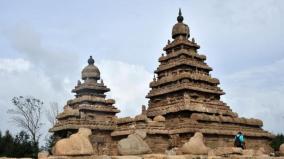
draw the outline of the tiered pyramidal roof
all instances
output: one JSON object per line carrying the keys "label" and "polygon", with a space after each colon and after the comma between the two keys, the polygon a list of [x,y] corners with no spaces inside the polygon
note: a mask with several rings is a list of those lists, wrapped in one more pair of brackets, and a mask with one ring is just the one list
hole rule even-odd
{"label": "tiered pyramidal roof", "polygon": [[183,23],[183,17],[180,9],[177,19],[177,23],[173,26],[172,33],[172,41],[169,40],[167,45],[164,47],[165,55],[163,53],[159,60],[160,64],[155,71],[156,76],[150,84],[151,89],[146,97],[150,99],[147,114],[148,118],[154,118],[155,116],[162,115],[166,117],[166,128],[168,128],[170,133],[180,133],[201,131],[206,134],[233,135],[240,131],[244,131],[247,136],[254,136],[271,137],[271,134],[261,129],[262,125],[262,120],[254,119],[239,118],[237,114],[230,109],[230,107],[220,100],[220,96],[225,94],[222,89],[218,87],[219,83],[218,79],[211,77],[210,72],[213,69],[205,63],[206,56],[199,54],[197,50],[201,47],[196,42],[194,38],[190,38],[190,29],[187,24]]}
{"label": "tiered pyramidal roof", "polygon": [[113,106],[116,100],[110,99],[106,99],[106,92],[111,90],[105,86],[102,79],[100,77],[100,72],[98,68],[94,64],[94,60],[91,55],[88,60],[88,64],[82,71],[82,77],[83,83],[79,80],[72,92],[75,93],[75,99],[68,100],[66,106],[64,106],[64,112],[63,112],[57,116],[58,121],[55,126],[50,130],[54,132],[65,131],[70,130],[72,133],[72,130],[77,131],[78,128],[83,127],[89,128],[93,130],[115,130],[115,121],[114,123],[115,114],[119,112],[117,108]]}

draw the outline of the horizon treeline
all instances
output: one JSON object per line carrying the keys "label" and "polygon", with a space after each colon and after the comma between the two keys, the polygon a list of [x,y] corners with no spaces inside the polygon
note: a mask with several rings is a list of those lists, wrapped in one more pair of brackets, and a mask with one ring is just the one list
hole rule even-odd
{"label": "horizon treeline", "polygon": [[9,130],[6,130],[3,134],[0,130],[0,157],[36,157],[39,149],[37,145],[37,147],[35,147],[30,137],[27,132],[23,131],[21,131],[17,134],[16,135],[12,135]]}

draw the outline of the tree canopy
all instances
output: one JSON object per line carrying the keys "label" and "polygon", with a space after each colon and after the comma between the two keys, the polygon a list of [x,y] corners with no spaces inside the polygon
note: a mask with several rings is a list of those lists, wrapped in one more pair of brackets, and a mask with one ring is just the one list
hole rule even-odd
{"label": "tree canopy", "polygon": [[0,157],[34,157],[35,152],[34,151],[36,150],[31,140],[29,135],[24,131],[19,132],[19,133],[14,136],[8,131],[7,130],[3,136],[1,132],[0,133]]}

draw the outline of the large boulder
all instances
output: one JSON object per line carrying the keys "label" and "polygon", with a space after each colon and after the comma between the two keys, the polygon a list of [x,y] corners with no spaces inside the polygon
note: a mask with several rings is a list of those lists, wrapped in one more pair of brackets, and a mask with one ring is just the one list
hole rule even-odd
{"label": "large boulder", "polygon": [[80,128],[78,132],[77,133],[72,135],[68,138],[59,140],[55,145],[53,150],[53,154],[57,156],[66,156],[85,155],[91,155],[94,153],[92,145],[90,141],[89,142],[89,137],[92,133],[90,129],[86,128]]}
{"label": "large boulder", "polygon": [[203,134],[199,132],[196,132],[193,137],[190,138],[189,142],[185,143],[181,148],[181,151],[185,154],[202,155],[207,155],[209,150],[209,149],[204,143]]}
{"label": "large boulder", "polygon": [[281,144],[279,148],[279,152],[280,156],[284,156],[284,144]]}
{"label": "large boulder", "polygon": [[147,143],[143,140],[146,136],[146,132],[144,131],[136,130],[134,134],[130,134],[127,138],[123,139],[118,142],[118,151],[120,155],[137,155],[146,154],[151,152],[151,150]]}

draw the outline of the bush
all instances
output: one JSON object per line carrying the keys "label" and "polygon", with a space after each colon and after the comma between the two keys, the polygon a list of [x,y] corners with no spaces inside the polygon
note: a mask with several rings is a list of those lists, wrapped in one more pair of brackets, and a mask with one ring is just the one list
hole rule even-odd
{"label": "bush", "polygon": [[276,136],[272,141],[271,146],[275,151],[279,151],[279,149],[280,145],[284,143],[284,135],[282,134],[277,134]]}
{"label": "bush", "polygon": [[6,130],[4,137],[0,131],[0,157],[36,157],[34,152],[38,150],[38,148],[33,146],[31,139],[30,141],[30,136],[24,131],[22,131],[13,137],[8,130],[7,132]]}

